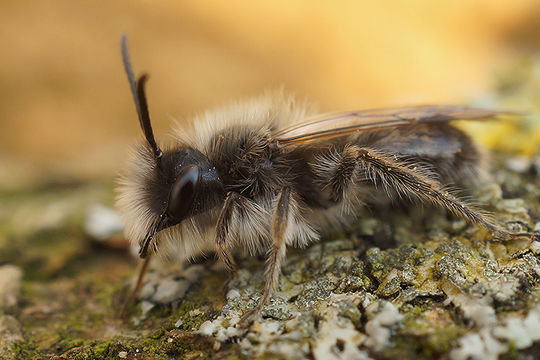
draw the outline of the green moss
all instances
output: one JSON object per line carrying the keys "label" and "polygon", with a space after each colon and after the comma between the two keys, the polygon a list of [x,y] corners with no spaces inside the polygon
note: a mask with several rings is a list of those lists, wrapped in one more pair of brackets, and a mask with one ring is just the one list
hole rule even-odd
{"label": "green moss", "polygon": [[99,343],[93,342],[86,345],[74,348],[64,353],[63,358],[71,360],[105,360],[117,358],[120,351],[133,352],[137,352],[133,348],[118,341],[111,340]]}
{"label": "green moss", "polygon": [[14,356],[13,359],[23,359],[34,360],[41,359],[41,354],[34,342],[30,340],[27,340],[24,342],[12,344],[11,350]]}
{"label": "green moss", "polygon": [[382,352],[382,355],[387,358],[414,359],[431,359],[438,358],[452,349],[456,340],[467,331],[456,326],[450,326],[441,328],[431,328],[432,334],[414,336],[407,333],[393,336],[390,341],[394,345]]}
{"label": "green moss", "polygon": [[[189,353],[192,352],[198,355],[197,359],[206,359],[210,358],[211,354],[215,352],[212,347],[212,341],[204,337],[187,332],[177,331],[173,331],[168,333],[162,338],[160,343],[150,345],[154,352],[176,358],[189,358]],[[145,344],[145,349],[148,349],[147,344]]]}
{"label": "green moss", "polygon": [[505,354],[501,356],[501,360],[510,360],[514,359],[527,358],[520,356],[520,354],[519,349],[516,347],[514,342],[510,340],[509,344],[509,348],[506,354]]}

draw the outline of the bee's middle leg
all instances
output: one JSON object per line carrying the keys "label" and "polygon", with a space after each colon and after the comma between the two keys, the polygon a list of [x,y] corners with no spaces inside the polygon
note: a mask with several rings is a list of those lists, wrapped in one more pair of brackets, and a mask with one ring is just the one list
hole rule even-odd
{"label": "bee's middle leg", "polygon": [[290,212],[291,190],[288,186],[281,190],[274,213],[272,227],[272,233],[273,241],[269,251],[269,257],[267,262],[266,277],[265,285],[261,299],[255,308],[243,316],[240,322],[241,326],[249,325],[260,312],[269,299],[272,292],[277,286],[279,279],[281,267],[281,263],[285,256],[286,250],[286,239],[287,227],[289,222]]}

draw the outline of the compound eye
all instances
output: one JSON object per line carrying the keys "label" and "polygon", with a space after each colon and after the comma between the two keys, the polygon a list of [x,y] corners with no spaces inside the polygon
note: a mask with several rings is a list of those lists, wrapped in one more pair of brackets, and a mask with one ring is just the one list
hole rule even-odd
{"label": "compound eye", "polygon": [[201,170],[196,166],[193,165],[183,168],[177,177],[171,189],[169,196],[167,208],[167,214],[171,223],[176,224],[188,217],[200,184],[199,180],[201,175]]}

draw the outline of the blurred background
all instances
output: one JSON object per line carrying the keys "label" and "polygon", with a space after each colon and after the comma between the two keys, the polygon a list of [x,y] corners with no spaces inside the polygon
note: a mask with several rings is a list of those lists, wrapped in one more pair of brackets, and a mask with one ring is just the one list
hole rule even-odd
{"label": "blurred background", "polygon": [[[136,72],[148,71],[151,75],[148,87],[150,109],[158,139],[165,139],[172,118],[181,119],[229,100],[258,94],[266,89],[283,85],[318,104],[321,111],[329,111],[430,102],[463,103],[490,106],[509,106],[516,110],[530,111],[531,100],[500,101],[500,91],[514,91],[531,77],[540,77],[540,4],[537,0],[493,1],[489,0],[438,2],[428,0],[359,2],[347,1],[183,1],[37,1],[3,0],[0,6],[0,33],[3,39],[0,60],[0,184],[7,186],[49,178],[95,179],[114,176],[123,163],[129,148],[141,135],[120,59],[119,40],[123,31],[129,35],[131,54]],[[528,131],[529,143],[521,152],[534,153],[540,136]],[[504,130],[482,141],[505,147]]]}

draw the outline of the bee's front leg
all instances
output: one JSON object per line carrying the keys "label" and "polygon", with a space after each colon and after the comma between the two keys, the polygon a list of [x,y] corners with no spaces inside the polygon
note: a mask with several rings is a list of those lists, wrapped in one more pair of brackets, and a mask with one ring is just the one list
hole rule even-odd
{"label": "bee's front leg", "polygon": [[268,301],[271,294],[278,284],[280,273],[281,263],[285,256],[286,250],[286,238],[287,228],[289,223],[290,213],[291,189],[285,186],[280,192],[273,217],[272,230],[272,235],[273,241],[269,251],[269,255],[266,272],[266,282],[262,296],[255,308],[244,315],[238,324],[243,327],[248,326],[259,314],[263,307]]}
{"label": "bee's front leg", "polygon": [[129,297],[125,301],[121,309],[119,314],[121,318],[125,318],[127,314],[127,311],[129,307],[137,297],[140,291],[143,286],[145,276],[148,271],[150,263],[152,257],[149,253],[143,260],[142,264],[140,266],[136,282],[134,287],[131,292]]}
{"label": "bee's front leg", "polygon": [[218,256],[228,270],[228,276],[226,281],[221,288],[222,293],[226,295],[229,289],[229,285],[235,276],[237,271],[237,267],[233,256],[231,253],[231,246],[230,241],[228,241],[231,224],[235,208],[241,200],[242,196],[234,192],[229,192],[226,197],[224,204],[219,215],[216,227],[216,251]]}
{"label": "bee's front leg", "polygon": [[218,256],[223,262],[227,269],[230,273],[230,277],[227,284],[236,272],[236,264],[230,250],[231,246],[227,240],[231,228],[231,224],[235,208],[240,200],[241,196],[237,193],[233,192],[229,192],[226,197],[224,204],[219,215],[216,227],[216,248]]}
{"label": "bee's front leg", "polygon": [[254,228],[244,224],[240,224],[240,222],[253,224],[255,223],[260,224],[262,219],[266,216],[265,210],[253,201],[236,192],[228,192],[218,218],[216,226],[216,238],[215,242],[217,255],[222,261],[229,272],[229,276],[222,289],[225,294],[228,289],[229,284],[236,274],[236,264],[233,256],[231,252],[233,245],[233,239],[244,238],[246,229],[253,232]]}

